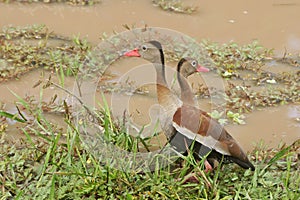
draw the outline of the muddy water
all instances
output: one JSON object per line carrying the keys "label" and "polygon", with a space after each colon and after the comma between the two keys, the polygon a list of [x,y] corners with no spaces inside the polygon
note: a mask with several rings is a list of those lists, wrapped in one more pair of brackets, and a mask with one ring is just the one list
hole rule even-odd
{"label": "muddy water", "polygon": [[[281,56],[285,48],[290,52],[300,52],[300,27],[298,23],[300,2],[296,0],[282,1],[284,0],[248,1],[249,2],[235,0],[227,1],[210,1],[190,0],[184,2],[198,7],[198,12],[191,15],[186,15],[170,13],[153,6],[150,0],[102,0],[100,4],[93,7],[76,7],[60,5],[37,5],[0,4],[0,27],[11,25],[45,24],[55,32],[67,36],[80,35],[97,44],[103,32],[110,33],[114,30],[123,31],[122,24],[128,24],[145,25],[172,29],[199,39],[208,39],[219,42],[228,42],[232,40],[239,43],[248,43],[256,39],[266,47],[272,48]],[[229,125],[228,129],[248,151],[252,149],[254,144],[263,139],[267,145],[276,146],[281,140],[289,143],[300,138],[300,128],[296,118],[300,118],[299,105],[288,105],[256,111],[246,116],[247,124],[242,126],[234,125]],[[6,108],[13,109],[12,103],[17,99],[10,93],[9,88],[19,95],[32,94],[39,98],[40,87],[34,89],[30,87],[37,81],[41,71],[37,70],[23,76],[19,80],[0,83],[1,100],[8,104]],[[144,124],[152,120],[147,111],[156,102],[154,89],[147,97],[140,95],[134,96],[129,100],[130,113],[137,124]],[[132,67],[146,62],[135,59],[130,61],[120,60],[112,65],[110,70],[118,76],[122,75]],[[61,91],[53,89],[43,93],[45,99],[50,99],[54,93],[59,93],[60,98],[65,98],[66,94]],[[151,81],[155,80],[153,71],[150,66],[146,76],[141,73],[140,77],[151,77]],[[201,108],[209,111],[210,105],[208,101],[200,101]],[[66,80],[66,87],[73,88],[74,80]],[[86,87],[85,92],[94,93]],[[169,83],[172,78],[169,74]],[[107,95],[109,102],[111,98]],[[196,79],[193,76],[190,80]]]}
{"label": "muddy water", "polygon": [[[42,88],[43,85],[45,85],[46,81],[49,77],[51,75],[53,81],[59,85],[59,81],[56,77],[57,74],[42,70],[35,70],[23,75],[20,79],[11,81],[4,82],[0,84],[1,97],[1,101],[5,103],[5,109],[6,111],[14,114],[18,113],[17,109],[14,103],[19,101],[15,94],[22,98],[31,97],[37,101],[42,100],[40,101],[49,102],[54,95],[57,95],[56,102],[57,103],[67,99],[68,97],[66,93],[57,88],[53,87],[52,86],[44,90]],[[8,137],[11,139],[19,138],[20,136],[18,129],[23,125],[14,121],[8,120],[8,133],[9,133]],[[56,124],[61,128],[65,126],[62,119],[61,114],[45,114],[46,117],[51,121]],[[72,91],[74,84],[74,80],[70,79],[66,79],[65,85],[68,90]],[[33,86],[40,80],[45,82],[36,87]],[[30,120],[30,116],[24,112],[23,114],[26,118]]]}
{"label": "muddy water", "polygon": [[262,2],[257,0],[249,1],[248,2],[236,0],[224,1],[214,1],[194,0],[184,1],[188,5],[193,5],[198,7],[198,12],[191,15],[186,15],[170,13],[163,11],[156,7],[152,6],[151,0],[102,0],[100,4],[92,8],[55,5],[13,5],[2,4],[0,8],[0,27],[11,24],[16,25],[25,25],[35,23],[46,24],[53,32],[61,33],[68,36],[80,34],[82,36],[86,36],[92,41],[96,43],[103,32],[111,33],[112,30],[123,31],[122,24],[137,25],[147,24],[150,26],[173,29],[199,39],[210,39],[214,41],[225,42],[232,40],[242,43],[248,43],[257,38],[264,45],[270,48],[274,48],[281,53],[285,46],[288,51],[296,51],[300,50],[300,28],[298,24],[300,2],[296,0],[266,0]]}
{"label": "muddy water", "polygon": [[300,105],[290,105],[288,106],[281,106],[273,108],[265,108],[259,111],[256,111],[250,114],[246,115],[246,125],[239,125],[241,126],[231,125],[227,126],[227,130],[243,145],[249,150],[256,144],[262,143],[264,145],[274,147],[278,147],[280,143],[285,143],[292,144],[295,140],[300,138],[300,123],[296,121],[296,118],[300,116]]}

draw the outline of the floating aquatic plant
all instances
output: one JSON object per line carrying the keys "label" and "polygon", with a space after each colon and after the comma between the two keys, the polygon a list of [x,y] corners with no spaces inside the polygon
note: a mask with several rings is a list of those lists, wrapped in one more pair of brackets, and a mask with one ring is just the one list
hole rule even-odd
{"label": "floating aquatic plant", "polygon": [[64,3],[69,5],[80,6],[90,6],[101,2],[101,0],[1,0],[0,2],[9,3],[17,2],[20,3],[42,3],[46,4],[55,3]]}
{"label": "floating aquatic plant", "polygon": [[[23,28],[17,27],[18,28],[10,27],[4,28],[2,32],[0,32],[0,58],[1,62],[0,69],[0,82],[14,77],[18,77],[22,74],[36,68],[42,68],[52,70],[58,70],[62,67],[66,74],[67,75],[71,76],[77,74],[78,70],[83,67],[86,56],[90,50],[91,46],[87,42],[76,37],[73,40],[64,38],[49,32],[47,27],[43,25],[34,25]],[[60,41],[59,45],[53,47],[50,40]]]}
{"label": "floating aquatic plant", "polygon": [[180,13],[190,14],[195,12],[197,9],[197,7],[191,6],[187,6],[183,5],[182,1],[180,0],[152,0],[152,1],[155,6],[158,6],[164,10],[169,11]]}

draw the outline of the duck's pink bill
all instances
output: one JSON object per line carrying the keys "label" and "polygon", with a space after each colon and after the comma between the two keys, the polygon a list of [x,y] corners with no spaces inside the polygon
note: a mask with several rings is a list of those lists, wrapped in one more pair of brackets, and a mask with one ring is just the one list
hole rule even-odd
{"label": "duck's pink bill", "polygon": [[207,72],[211,71],[207,68],[200,65],[198,65],[197,70],[196,68],[197,72]]}
{"label": "duck's pink bill", "polygon": [[134,49],[134,50],[129,51],[125,53],[124,52],[124,56],[133,57],[140,57],[141,56],[138,51],[138,49]]}

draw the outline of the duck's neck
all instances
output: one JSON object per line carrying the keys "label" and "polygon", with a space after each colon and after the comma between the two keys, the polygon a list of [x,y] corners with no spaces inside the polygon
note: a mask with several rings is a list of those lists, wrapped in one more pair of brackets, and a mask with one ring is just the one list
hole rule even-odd
{"label": "duck's neck", "polygon": [[157,93],[157,99],[159,104],[162,108],[161,112],[159,117],[161,125],[165,135],[168,140],[172,137],[175,132],[175,130],[172,124],[172,122],[173,116],[176,111],[181,105],[181,103],[177,96],[173,94],[169,88],[168,87],[165,76],[165,66],[160,64],[160,66],[157,65],[159,64],[155,64],[157,81],[156,85]]}
{"label": "duck's neck", "polygon": [[157,96],[159,104],[164,108],[167,109],[167,107],[174,105],[174,107],[177,103],[172,92],[170,90],[166,81],[165,74],[165,67],[163,63],[161,64],[154,63],[156,64],[154,64],[156,71],[156,80]]}
{"label": "duck's neck", "polygon": [[154,65],[156,70],[156,81],[157,85],[160,85],[165,87],[168,88],[168,87],[165,76],[165,68],[164,63],[160,64],[159,63],[155,63]]}
{"label": "duck's neck", "polygon": [[179,84],[181,92],[181,101],[184,103],[182,104],[195,105],[194,96],[189,85],[187,81],[180,73],[181,72],[177,72],[177,77]]}

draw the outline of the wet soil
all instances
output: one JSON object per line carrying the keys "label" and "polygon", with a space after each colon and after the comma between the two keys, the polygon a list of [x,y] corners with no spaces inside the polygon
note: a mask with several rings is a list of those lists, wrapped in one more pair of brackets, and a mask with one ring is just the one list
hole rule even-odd
{"label": "wet soil", "polygon": [[[134,25],[138,26],[145,25],[170,29],[186,34],[199,40],[206,39],[223,43],[234,41],[238,43],[245,44],[257,39],[263,45],[269,48],[274,48],[277,56],[281,57],[285,51],[296,53],[300,53],[300,27],[297,20],[300,16],[299,8],[300,4],[297,0],[284,1],[276,0],[243,2],[238,0],[224,1],[207,1],[189,0],[184,3],[199,7],[197,12],[189,15],[167,12],[153,6],[150,0],[102,0],[100,4],[90,7],[78,7],[62,5],[22,4],[2,4],[0,8],[0,27],[11,25],[16,26],[23,26],[33,24],[44,24],[56,33],[70,37],[74,35],[85,37],[94,44],[99,43],[103,32],[124,31],[123,24]],[[300,104],[293,104],[257,110],[246,115],[246,125],[228,125],[227,127],[230,132],[241,144],[247,150],[251,150],[253,146],[263,140],[267,146],[275,147],[282,141],[290,144],[300,137],[300,125],[297,120],[300,116]],[[24,75],[18,80],[0,83],[1,101],[7,104],[6,109],[11,110],[16,97],[11,94],[10,90],[22,97],[26,95],[34,95],[38,100],[40,93],[40,87],[32,88],[43,70],[35,70]],[[154,86],[146,85],[150,93],[146,95],[133,95],[129,101],[129,110],[133,119],[139,126],[152,121],[148,110],[156,103]],[[114,74],[116,78],[129,71],[132,67],[148,63],[140,59],[121,59],[114,63],[108,68],[108,72]],[[149,79],[148,81],[154,83],[155,77],[154,70],[150,66],[148,72],[138,72],[135,81]],[[43,93],[43,99],[49,100],[56,92],[61,99],[67,98],[67,94],[57,89],[51,88]],[[275,62],[266,66],[267,70],[278,72],[291,70],[280,63]],[[199,104],[205,111],[210,111],[211,103],[207,100],[200,100]],[[69,77],[64,85],[71,90],[74,86],[75,80]],[[13,138],[18,137],[13,125],[8,128],[9,133]],[[202,79],[195,75],[188,80],[198,82]],[[87,85],[83,90],[87,93],[93,93]],[[169,82],[171,82],[173,76],[171,70],[168,74]],[[96,98],[101,99],[100,90],[96,94]],[[110,95],[106,93],[107,101],[111,102]],[[173,62],[169,65],[175,66]],[[102,83],[94,83],[101,85]]]}

